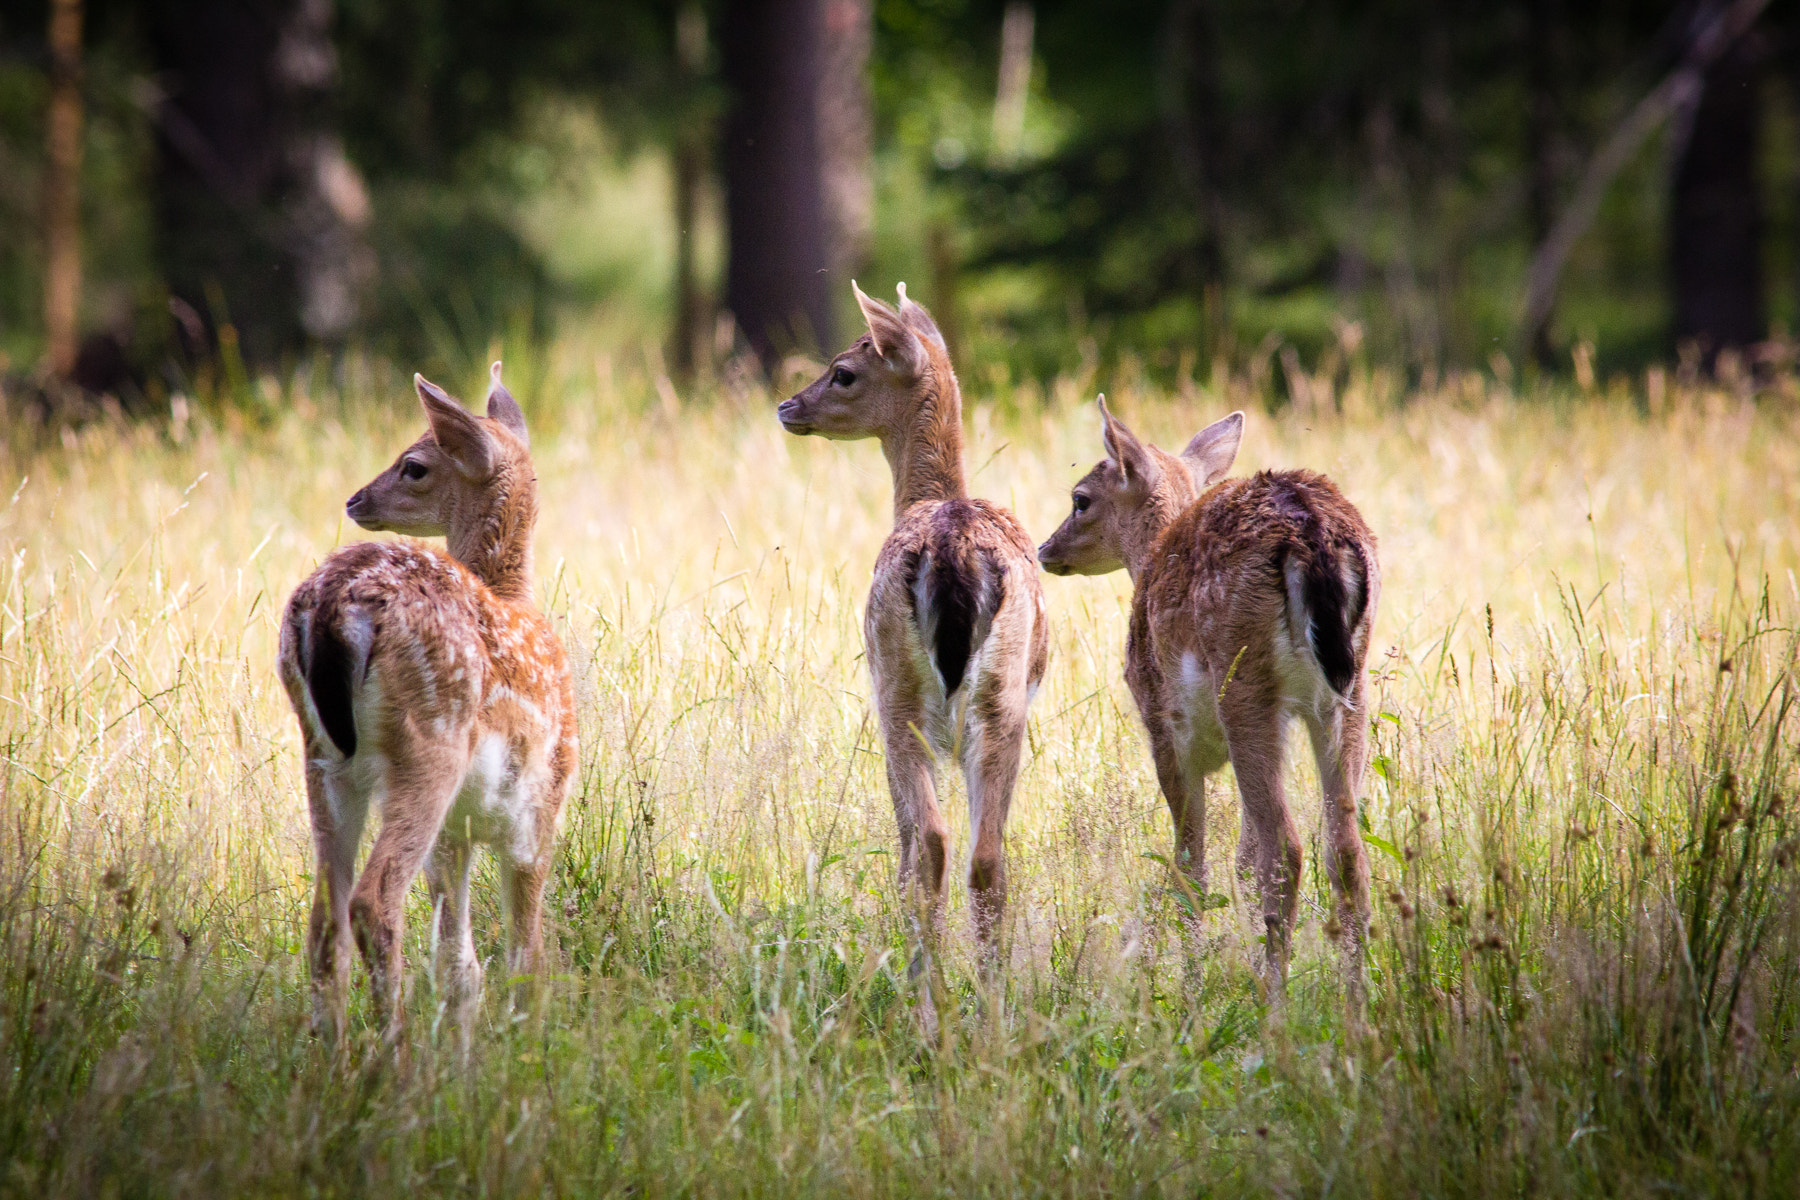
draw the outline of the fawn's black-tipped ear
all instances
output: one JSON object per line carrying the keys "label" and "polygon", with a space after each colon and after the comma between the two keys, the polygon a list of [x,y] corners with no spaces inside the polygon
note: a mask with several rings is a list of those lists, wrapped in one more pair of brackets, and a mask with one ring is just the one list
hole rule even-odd
{"label": "fawn's black-tipped ear", "polygon": [[903,322],[923,339],[934,344],[941,350],[948,354],[946,342],[930,314],[924,307],[908,297],[905,282],[900,282],[897,286],[899,305],[898,312]]}
{"label": "fawn's black-tipped ear", "polygon": [[853,291],[866,322],[876,351],[903,380],[917,379],[926,367],[926,350],[920,339],[895,310],[866,295],[853,279]]}
{"label": "fawn's black-tipped ear", "polygon": [[471,479],[484,480],[492,475],[495,464],[493,446],[486,431],[478,420],[438,386],[415,374],[415,385],[435,441],[463,474]]}
{"label": "fawn's black-tipped ear", "polygon": [[502,424],[523,443],[529,447],[530,438],[522,410],[516,399],[501,381],[502,365],[497,359],[491,366],[491,381],[486,403],[486,416]]}
{"label": "fawn's black-tipped ear", "polygon": [[1237,411],[1211,424],[1199,432],[1182,451],[1180,457],[1188,464],[1198,486],[1206,487],[1225,475],[1232,465],[1241,443],[1245,419],[1242,411]]}
{"label": "fawn's black-tipped ear", "polygon": [[1122,422],[1110,413],[1103,394],[1097,399],[1103,422],[1102,441],[1108,456],[1119,467],[1126,486],[1151,490],[1161,478],[1161,469],[1148,451]]}

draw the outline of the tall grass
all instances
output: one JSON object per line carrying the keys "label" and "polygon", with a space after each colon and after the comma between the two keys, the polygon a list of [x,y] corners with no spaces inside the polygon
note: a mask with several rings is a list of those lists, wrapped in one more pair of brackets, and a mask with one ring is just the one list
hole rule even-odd
{"label": "tall grass", "polygon": [[[1332,471],[1381,536],[1386,583],[1373,660],[1377,760],[1364,805],[1377,891],[1368,1020],[1347,1027],[1323,921],[1328,890],[1310,851],[1289,1003],[1271,1010],[1257,992],[1245,904],[1209,912],[1205,953],[1188,958],[1164,858],[1171,835],[1120,673],[1128,585],[1122,578],[1049,582],[1055,640],[1008,838],[1013,888],[1002,994],[979,996],[966,935],[950,947],[947,1044],[923,1047],[909,1005],[892,824],[860,655],[860,600],[889,516],[885,467],[875,449],[785,438],[766,391],[731,375],[693,395],[574,340],[507,360],[532,420],[543,495],[539,588],[577,662],[584,758],[551,890],[553,976],[536,1013],[512,1010],[497,973],[466,1061],[429,981],[423,888],[409,914],[407,1030],[396,1056],[363,1023],[341,1057],[309,1037],[302,941],[312,878],[295,732],[271,666],[285,593],[341,538],[341,502],[422,427],[401,375],[375,364],[263,386],[254,421],[189,397],[168,423],[94,426],[0,454],[0,1191],[12,1194],[1036,1194],[1453,1195],[1780,1191],[1800,1175],[1797,651],[1800,419],[1783,399],[1693,385],[1524,398],[1475,375],[1408,395],[1379,370],[1320,380],[1277,408],[1254,375],[1163,393],[1129,376],[1105,382],[1127,420],[1166,445],[1236,405],[1253,409],[1239,469],[1303,463]],[[1013,505],[1041,537],[1100,448],[1085,377],[1039,388],[996,377],[968,383],[972,488]],[[1227,770],[1208,797],[1213,878],[1229,880],[1237,803]],[[1312,767],[1297,753],[1289,785],[1305,829],[1319,827]],[[480,878],[476,926],[487,955],[502,942],[493,879]]]}

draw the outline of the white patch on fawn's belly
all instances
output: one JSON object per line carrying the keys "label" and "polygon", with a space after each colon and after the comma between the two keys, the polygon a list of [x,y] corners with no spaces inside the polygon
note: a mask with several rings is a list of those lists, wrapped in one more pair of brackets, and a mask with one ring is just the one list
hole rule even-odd
{"label": "white patch on fawn's belly", "polygon": [[507,737],[491,731],[480,738],[446,822],[446,829],[454,836],[490,845],[515,862],[532,861],[536,856],[537,829],[530,803],[532,793],[531,764],[514,761]]}
{"label": "white patch on fawn's belly", "polygon": [[1225,760],[1225,742],[1218,716],[1218,700],[1209,673],[1202,667],[1196,654],[1190,650],[1182,655],[1178,665],[1175,703],[1169,717],[1179,753],[1184,760],[1207,771]]}

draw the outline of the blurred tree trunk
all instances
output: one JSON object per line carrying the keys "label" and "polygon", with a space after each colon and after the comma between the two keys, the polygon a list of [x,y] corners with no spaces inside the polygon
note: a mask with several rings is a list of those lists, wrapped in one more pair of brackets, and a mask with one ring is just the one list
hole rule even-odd
{"label": "blurred tree trunk", "polygon": [[[681,115],[673,155],[674,216],[677,234],[675,280],[676,291],[672,357],[677,375],[690,376],[701,357],[700,348],[705,317],[696,257],[696,229],[699,219],[700,192],[707,164],[707,119],[696,103]],[[705,12],[695,0],[687,0],[677,15],[676,56],[683,87],[691,96],[698,91],[706,57],[707,30]]]}
{"label": "blurred tree trunk", "polygon": [[[1530,236],[1534,255],[1547,243],[1557,215],[1556,135],[1561,105],[1561,77],[1559,53],[1562,30],[1561,0],[1528,0],[1525,50],[1528,76],[1527,149],[1529,168],[1527,204]],[[1554,311],[1548,308],[1528,333],[1530,352],[1542,367],[1551,367],[1555,353],[1548,334]]]}
{"label": "blurred tree trunk", "polygon": [[51,0],[48,28],[51,88],[47,124],[47,164],[44,189],[45,246],[46,252],[44,303],[47,356],[51,370],[60,378],[69,378],[76,364],[81,283],[80,218],[80,177],[83,135],[83,109],[81,92],[82,0]]}
{"label": "blurred tree trunk", "polygon": [[1035,12],[1027,0],[1010,0],[1003,13],[996,93],[992,124],[993,159],[1003,166],[1015,165],[1022,151],[1033,53]]}
{"label": "blurred tree trunk", "polygon": [[156,203],[159,260],[175,314],[193,353],[207,326],[224,343],[236,339],[247,359],[267,362],[306,336],[330,339],[348,333],[359,313],[359,296],[373,270],[361,233],[370,216],[367,194],[329,122],[329,98],[337,66],[329,35],[331,0],[162,0],[150,11],[150,42],[158,70]]}
{"label": "blurred tree trunk", "polygon": [[1675,172],[1671,210],[1671,275],[1674,305],[1674,337],[1678,346],[1690,340],[1698,345],[1709,363],[1721,349],[1746,347],[1766,336],[1761,255],[1762,217],[1756,163],[1761,124],[1762,42],[1754,29],[1733,44],[1709,66]]}
{"label": "blurred tree trunk", "polygon": [[872,42],[873,0],[824,0],[824,36],[818,112],[829,267],[827,300],[846,294],[849,281],[867,261],[873,227],[872,116],[867,67]]}
{"label": "blurred tree trunk", "polygon": [[1192,282],[1201,300],[1210,353],[1223,335],[1222,291],[1226,280],[1223,241],[1225,206],[1222,189],[1223,118],[1219,79],[1219,35],[1214,0],[1174,0],[1165,19],[1164,106],[1170,130],[1176,175],[1199,215],[1199,229],[1191,257]]}
{"label": "blurred tree trunk", "polygon": [[722,76],[731,93],[722,146],[729,248],[726,302],[753,348],[771,369],[789,349],[827,347],[833,343],[827,282],[831,263],[822,157],[819,144],[824,0],[740,0],[727,6],[721,40]]}

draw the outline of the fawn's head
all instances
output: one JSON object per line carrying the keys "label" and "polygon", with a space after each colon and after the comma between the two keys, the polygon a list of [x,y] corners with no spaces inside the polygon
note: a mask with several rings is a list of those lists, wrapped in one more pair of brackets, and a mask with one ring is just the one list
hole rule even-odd
{"label": "fawn's head", "polygon": [[501,363],[493,363],[485,417],[472,414],[438,386],[415,374],[414,382],[430,428],[377,477],[353,495],[345,505],[346,515],[363,529],[422,537],[447,536],[451,553],[485,577],[486,558],[511,558],[485,545],[522,531],[527,541],[536,513],[536,480],[529,450],[529,437],[521,407],[501,382]]}
{"label": "fawn's head", "polygon": [[898,288],[898,311],[864,294],[853,281],[853,290],[869,332],[835,357],[818,380],[780,405],[776,415],[788,432],[843,440],[876,437],[886,440],[904,433],[914,419],[922,402],[931,396],[949,372],[945,341],[926,309],[907,297],[903,282]]}
{"label": "fawn's head", "polygon": [[1103,424],[1102,439],[1107,455],[1072,488],[1072,512],[1038,550],[1039,561],[1045,570],[1056,575],[1082,574],[1097,575],[1135,566],[1159,533],[1207,487],[1230,469],[1241,441],[1244,417],[1237,411],[1205,428],[1176,456],[1139,441],[1108,409],[1102,395],[1098,402]]}

